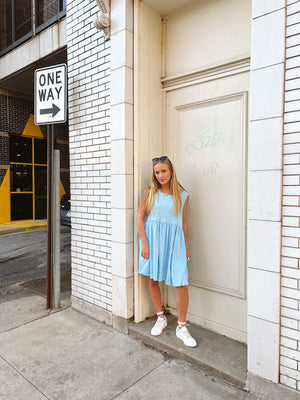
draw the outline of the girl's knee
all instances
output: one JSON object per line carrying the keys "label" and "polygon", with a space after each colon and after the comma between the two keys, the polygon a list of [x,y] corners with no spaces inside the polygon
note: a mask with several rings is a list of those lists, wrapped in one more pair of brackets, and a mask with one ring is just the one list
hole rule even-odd
{"label": "girl's knee", "polygon": [[159,286],[159,282],[154,280],[150,278],[149,279],[149,284],[151,287],[155,287]]}
{"label": "girl's knee", "polygon": [[185,286],[181,286],[177,287],[177,290],[181,291],[179,292],[184,292],[188,291],[188,287],[190,286],[186,285],[183,285]]}

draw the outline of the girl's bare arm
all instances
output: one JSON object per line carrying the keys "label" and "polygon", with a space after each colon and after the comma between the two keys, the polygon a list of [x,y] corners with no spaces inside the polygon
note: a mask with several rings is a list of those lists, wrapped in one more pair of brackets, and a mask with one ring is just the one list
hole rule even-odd
{"label": "girl's bare arm", "polygon": [[183,214],[182,219],[183,217],[182,225],[184,234],[186,250],[186,254],[188,259],[191,258],[191,253],[188,247],[188,227],[187,214],[187,210],[189,201],[189,197],[187,197],[183,209]]}
{"label": "girl's bare arm", "polygon": [[139,206],[137,214],[137,227],[138,231],[141,241],[142,245],[141,252],[142,257],[147,258],[149,258],[149,248],[145,232],[144,221],[144,220],[146,213],[146,200],[148,196],[149,192],[149,189],[146,189],[143,195],[142,200]]}

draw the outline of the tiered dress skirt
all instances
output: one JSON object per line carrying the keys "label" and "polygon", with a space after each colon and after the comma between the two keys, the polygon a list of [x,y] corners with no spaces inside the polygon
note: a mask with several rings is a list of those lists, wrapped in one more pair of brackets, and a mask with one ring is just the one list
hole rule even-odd
{"label": "tiered dress skirt", "polygon": [[188,285],[188,277],[187,262],[185,242],[182,226],[182,212],[185,201],[188,195],[185,191],[181,193],[182,205],[181,212],[178,216],[174,216],[173,209],[173,195],[166,196],[158,190],[152,212],[148,217],[145,223],[145,232],[149,247],[149,258],[146,259],[141,256],[141,242],[140,242],[139,265],[139,273],[147,276],[156,281],[165,281],[166,284],[172,286],[181,286]]}

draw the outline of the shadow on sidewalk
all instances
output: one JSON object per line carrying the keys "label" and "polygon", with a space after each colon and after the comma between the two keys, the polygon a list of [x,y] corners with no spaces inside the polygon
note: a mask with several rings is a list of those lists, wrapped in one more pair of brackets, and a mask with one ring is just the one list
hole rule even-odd
{"label": "shadow on sidewalk", "polygon": [[[50,314],[49,310],[46,309],[46,277],[42,276],[28,281],[0,287],[0,333],[7,331],[28,323],[37,319],[42,318]],[[61,309],[68,308],[71,304],[71,268],[69,268],[61,271]]]}

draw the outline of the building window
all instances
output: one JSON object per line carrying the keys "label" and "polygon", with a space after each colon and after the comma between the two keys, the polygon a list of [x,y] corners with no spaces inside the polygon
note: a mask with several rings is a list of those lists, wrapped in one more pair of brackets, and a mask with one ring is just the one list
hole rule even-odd
{"label": "building window", "polygon": [[52,24],[58,21],[66,15],[66,0],[0,0],[0,56],[1,56],[35,35]]}
{"label": "building window", "polygon": [[66,0],[36,0],[35,13],[35,23],[36,33],[37,33],[54,22],[65,16],[66,4]]}
{"label": "building window", "polygon": [[12,4],[11,0],[4,0],[0,2],[0,36],[1,34],[0,41],[0,52],[4,49],[9,47],[12,43]]}
{"label": "building window", "polygon": [[24,0],[20,1],[15,1],[15,41],[17,41],[21,39],[29,34],[31,37],[32,25],[32,19],[31,0]]}

